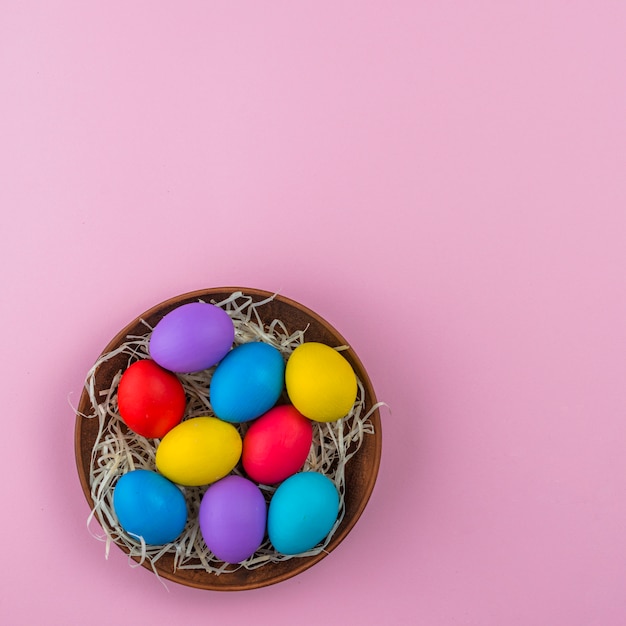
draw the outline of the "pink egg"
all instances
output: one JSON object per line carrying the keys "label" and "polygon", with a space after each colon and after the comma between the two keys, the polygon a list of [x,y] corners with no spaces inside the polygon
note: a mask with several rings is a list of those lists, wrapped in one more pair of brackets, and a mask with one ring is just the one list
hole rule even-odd
{"label": "pink egg", "polygon": [[306,461],[312,442],[312,423],[291,405],[283,405],[272,408],[253,423],[245,434],[243,442],[242,462],[247,475],[257,482],[269,485],[280,482],[300,470]]}

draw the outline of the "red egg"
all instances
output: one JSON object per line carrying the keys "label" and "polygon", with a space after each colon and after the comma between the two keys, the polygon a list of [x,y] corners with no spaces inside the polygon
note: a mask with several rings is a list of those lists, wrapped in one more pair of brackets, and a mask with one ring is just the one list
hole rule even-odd
{"label": "red egg", "polygon": [[245,435],[243,441],[242,464],[248,476],[258,483],[271,485],[283,480],[300,470],[306,461],[312,443],[312,423],[291,405],[281,405],[271,409],[252,423]]}
{"label": "red egg", "polygon": [[118,387],[118,404],[120,415],[128,427],[137,434],[150,438],[161,438],[181,421],[185,410],[186,400],[184,389],[176,375],[164,369],[151,360],[147,359],[134,362],[123,374]]}

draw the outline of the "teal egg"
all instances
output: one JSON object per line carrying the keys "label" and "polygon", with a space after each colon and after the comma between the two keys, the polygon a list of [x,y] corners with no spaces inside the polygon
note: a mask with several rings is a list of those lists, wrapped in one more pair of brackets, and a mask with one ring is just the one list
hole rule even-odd
{"label": "teal egg", "polygon": [[301,554],[313,548],[326,537],[336,522],[339,510],[339,495],[333,481],[318,472],[303,472],[291,476],[278,486],[270,502],[268,513],[268,533],[271,543],[278,552],[287,555]]}

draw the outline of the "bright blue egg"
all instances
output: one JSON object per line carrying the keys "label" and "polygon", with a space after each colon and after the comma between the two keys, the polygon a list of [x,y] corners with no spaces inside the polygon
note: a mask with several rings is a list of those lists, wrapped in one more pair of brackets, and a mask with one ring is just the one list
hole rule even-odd
{"label": "bright blue egg", "polygon": [[160,474],[147,470],[139,469],[124,474],[119,480],[114,490],[113,499],[114,509],[121,527],[137,541],[141,536],[147,545],[160,545],[172,542],[182,533],[187,520],[187,508],[185,499],[180,489],[173,483]]}
{"label": "bright blue egg", "polygon": [[216,416],[227,422],[238,423],[249,421],[258,417],[274,406],[281,395],[284,385],[285,362],[280,352],[271,345],[260,342],[252,342],[243,344],[231,350],[223,360],[219,363],[212,376],[209,394],[211,405]]}
{"label": "bright blue egg", "polygon": [[335,523],[339,512],[339,495],[333,482],[324,475],[314,472],[303,472],[291,476],[278,486],[270,502],[268,514],[268,533],[270,541],[278,552],[287,555],[304,553],[313,548],[327,536]]}

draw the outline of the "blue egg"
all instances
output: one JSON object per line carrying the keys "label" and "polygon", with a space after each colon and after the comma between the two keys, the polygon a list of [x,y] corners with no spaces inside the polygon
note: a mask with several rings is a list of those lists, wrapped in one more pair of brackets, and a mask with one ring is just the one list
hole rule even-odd
{"label": "blue egg", "polygon": [[124,474],[119,480],[114,490],[113,499],[114,510],[121,526],[129,535],[138,540],[141,536],[147,545],[160,545],[172,542],[182,533],[187,520],[187,508],[185,499],[180,489],[173,483],[160,474],[148,470],[138,469]]}
{"label": "blue egg", "polygon": [[268,533],[270,541],[278,552],[287,555],[300,554],[313,548],[327,536],[336,521],[339,510],[339,495],[333,481],[318,472],[303,472],[291,476],[278,486],[270,502],[268,513]]}
{"label": "blue egg", "polygon": [[260,342],[253,342],[243,344],[231,350],[215,369],[211,380],[209,393],[211,405],[216,416],[227,422],[238,423],[249,421],[258,417],[274,406],[281,395],[284,385],[285,362],[280,352],[271,345]]}

